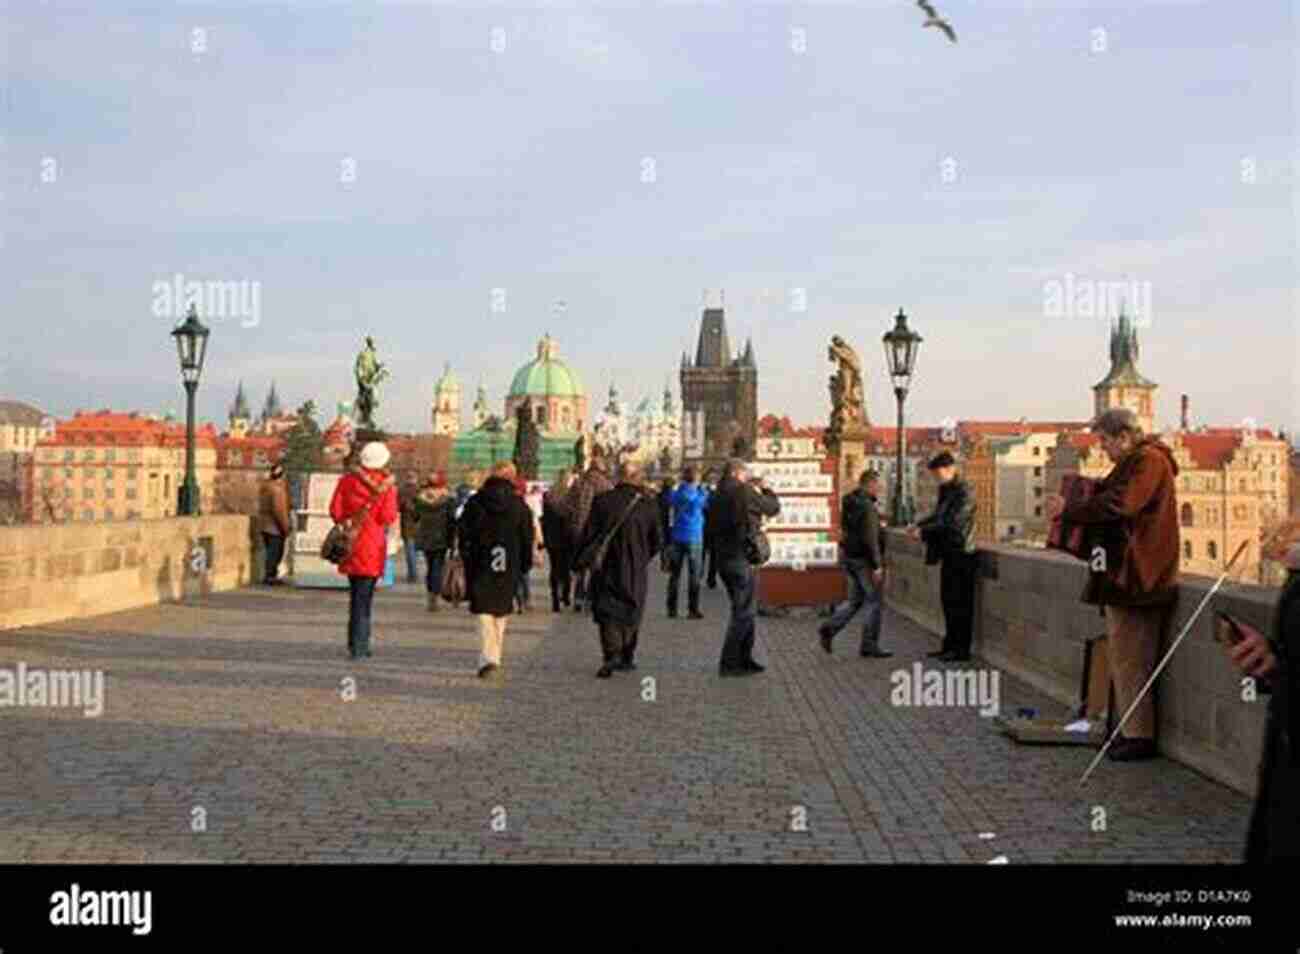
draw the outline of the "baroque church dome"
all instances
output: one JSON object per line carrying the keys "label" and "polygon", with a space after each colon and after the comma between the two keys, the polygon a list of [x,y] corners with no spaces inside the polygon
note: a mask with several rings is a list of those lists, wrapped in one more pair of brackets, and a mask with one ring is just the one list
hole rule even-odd
{"label": "baroque church dome", "polygon": [[585,390],[578,375],[562,361],[558,359],[558,347],[548,334],[538,344],[537,357],[519,369],[513,378],[508,397],[540,396],[545,397],[585,397]]}

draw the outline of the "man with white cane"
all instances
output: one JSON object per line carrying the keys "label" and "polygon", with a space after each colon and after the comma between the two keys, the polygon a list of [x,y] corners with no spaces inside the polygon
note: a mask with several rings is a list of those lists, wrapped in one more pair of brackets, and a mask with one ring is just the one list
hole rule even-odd
{"label": "man with white cane", "polygon": [[1092,425],[1106,453],[1116,464],[1090,499],[1068,508],[1058,494],[1048,499],[1048,517],[1086,526],[1096,541],[1083,601],[1102,607],[1106,620],[1107,644],[1117,705],[1125,714],[1116,744],[1109,746],[1109,757],[1116,761],[1137,761],[1157,756],[1155,704],[1143,688],[1153,683],[1159,644],[1178,597],[1179,525],[1175,490],[1178,468],[1168,447],[1155,438],[1144,436],[1132,411],[1117,407],[1102,413]]}

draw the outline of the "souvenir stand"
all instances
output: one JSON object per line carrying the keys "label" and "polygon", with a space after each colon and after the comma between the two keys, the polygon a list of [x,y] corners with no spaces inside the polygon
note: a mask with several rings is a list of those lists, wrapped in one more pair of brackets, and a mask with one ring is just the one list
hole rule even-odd
{"label": "souvenir stand", "polygon": [[840,492],[836,458],[829,457],[812,437],[773,437],[758,440],[755,459],[750,466],[751,475],[764,477],[767,485],[781,500],[781,512],[777,517],[765,519],[763,528],[771,543],[772,559],[758,571],[758,600],[766,607],[819,606],[847,599],[847,584],[839,563]]}

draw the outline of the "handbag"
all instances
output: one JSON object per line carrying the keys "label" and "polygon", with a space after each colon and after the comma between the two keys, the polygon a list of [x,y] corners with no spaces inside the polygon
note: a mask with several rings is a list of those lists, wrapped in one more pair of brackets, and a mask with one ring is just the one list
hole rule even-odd
{"label": "handbag", "polygon": [[645,498],[643,492],[638,491],[614,525],[601,534],[599,538],[593,538],[577,553],[572,567],[580,572],[598,573],[603,564],[611,541],[635,508]]}
{"label": "handbag", "polygon": [[441,583],[441,597],[454,605],[458,604],[466,598],[466,580],[464,564],[462,559],[457,553],[449,556],[444,567]]}
{"label": "handbag", "polygon": [[371,508],[391,486],[391,480],[385,479],[376,489],[365,482],[372,492],[372,496],[366,504],[352,515],[332,527],[322,542],[319,557],[333,564],[339,565],[346,561],[352,552]]}

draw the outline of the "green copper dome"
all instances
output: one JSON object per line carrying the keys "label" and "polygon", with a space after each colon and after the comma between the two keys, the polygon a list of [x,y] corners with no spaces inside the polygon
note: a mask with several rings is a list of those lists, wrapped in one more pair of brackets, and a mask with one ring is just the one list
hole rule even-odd
{"label": "green copper dome", "polygon": [[546,336],[539,342],[537,358],[525,365],[514,375],[508,397],[538,396],[569,397],[581,397],[586,394],[578,375],[557,357],[557,347],[550,337]]}

